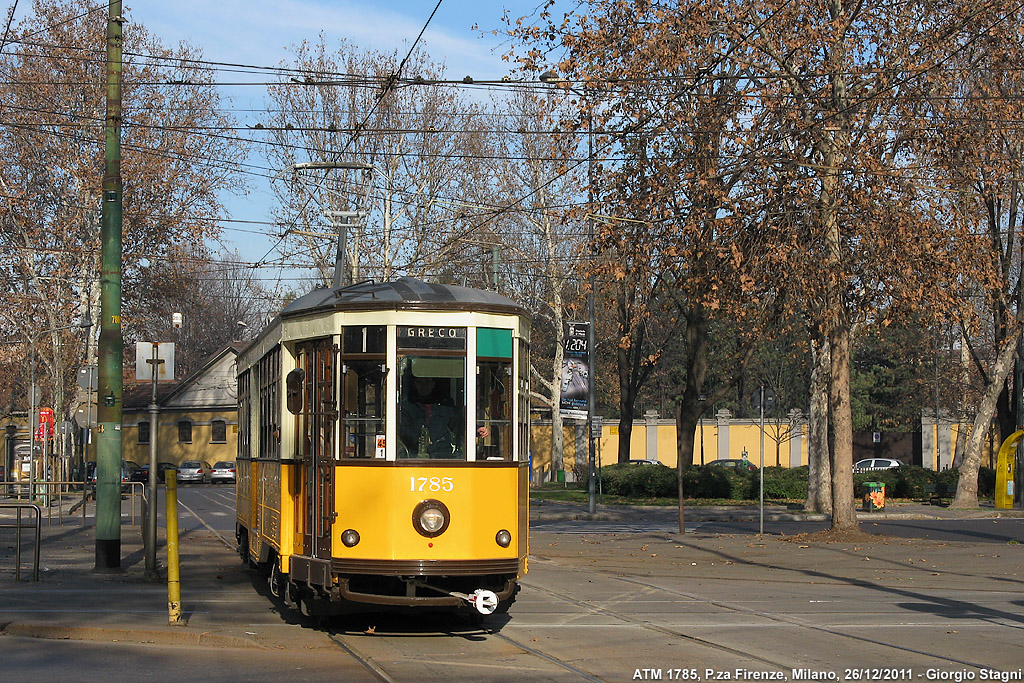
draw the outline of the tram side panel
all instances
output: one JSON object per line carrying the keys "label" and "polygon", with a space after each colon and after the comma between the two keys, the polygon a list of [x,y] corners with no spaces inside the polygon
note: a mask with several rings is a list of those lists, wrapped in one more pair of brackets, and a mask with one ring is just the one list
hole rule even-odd
{"label": "tram side panel", "polygon": [[[242,534],[252,528],[251,484],[253,480],[252,475],[252,465],[251,461],[239,458],[236,463],[236,529],[239,533],[238,538],[240,544],[243,540]],[[248,546],[239,549],[246,552],[250,551]]]}
{"label": "tram side panel", "polygon": [[[338,514],[332,529],[333,556],[341,560],[446,560],[515,559],[524,556],[526,551],[525,506],[525,467],[374,467],[342,466],[336,468],[335,507]],[[419,534],[413,526],[413,512],[419,503],[429,499],[438,500],[448,508],[451,520],[447,529],[439,535],[429,538]],[[348,528],[358,532],[360,540],[354,547],[346,547],[340,538]],[[496,543],[496,534],[502,530],[509,532],[514,540],[506,549]]]}

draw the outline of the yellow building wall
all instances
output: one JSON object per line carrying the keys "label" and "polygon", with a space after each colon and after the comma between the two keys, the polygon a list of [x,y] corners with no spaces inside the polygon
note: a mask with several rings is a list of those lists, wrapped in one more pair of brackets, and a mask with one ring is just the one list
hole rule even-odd
{"label": "yellow building wall", "polygon": [[[159,414],[157,436],[157,462],[173,462],[176,466],[187,460],[200,460],[213,464],[219,461],[235,461],[237,453],[237,410],[224,411],[191,411],[187,413],[166,411]],[[150,443],[138,443],[138,423],[149,420],[149,414],[138,414],[126,419],[123,428],[122,452],[125,459],[142,465],[149,462]],[[192,420],[192,439],[190,444],[178,441],[178,421],[182,419]],[[217,419],[226,421],[226,441],[222,443],[212,442],[212,422]]]}
{"label": "yellow building wall", "polygon": [[[761,467],[760,446],[760,425],[736,421],[730,425],[728,459],[741,459],[745,449],[748,460]],[[534,423],[531,434],[531,447],[533,458],[534,483],[557,480],[551,465],[551,423]],[[766,424],[764,438],[765,462],[769,466],[790,466],[790,443],[787,424],[782,425],[781,432],[777,426]],[[718,459],[719,431],[717,421],[705,420],[702,426],[698,425],[694,440],[694,464],[707,463]],[[675,467],[677,460],[675,423],[664,421],[653,428],[657,430],[657,460],[666,466]],[[619,428],[617,423],[604,423],[599,443],[598,458],[601,465],[613,464],[618,460]],[[647,459],[647,422],[640,419],[634,423],[630,440],[630,459]],[[575,424],[567,424],[564,428],[563,464],[566,471],[571,471],[576,458],[575,439]],[[808,444],[805,432],[800,434],[800,452],[801,464],[807,464]],[[703,433],[703,450],[700,442]]]}

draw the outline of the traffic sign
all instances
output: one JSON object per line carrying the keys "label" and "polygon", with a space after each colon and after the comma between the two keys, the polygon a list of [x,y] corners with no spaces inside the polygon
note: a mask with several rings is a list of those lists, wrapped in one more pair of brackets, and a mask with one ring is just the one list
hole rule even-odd
{"label": "traffic sign", "polygon": [[98,387],[98,373],[96,365],[89,365],[81,368],[78,372],[77,382],[80,387],[85,390],[96,391]]}

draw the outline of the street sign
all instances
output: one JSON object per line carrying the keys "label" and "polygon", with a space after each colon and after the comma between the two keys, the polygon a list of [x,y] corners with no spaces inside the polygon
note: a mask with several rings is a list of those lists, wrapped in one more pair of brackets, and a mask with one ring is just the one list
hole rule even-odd
{"label": "street sign", "polygon": [[89,365],[79,369],[77,379],[78,385],[83,389],[89,391],[96,391],[98,387],[98,373],[96,365]]}
{"label": "street sign", "polygon": [[74,417],[76,423],[82,428],[91,427],[95,427],[97,423],[97,408],[94,404],[88,403],[82,403],[77,407]]}
{"label": "street sign", "polygon": [[158,368],[157,381],[174,381],[174,344],[170,342],[136,342],[136,380],[153,380],[152,361],[154,357],[154,348],[156,353],[156,359],[163,361],[155,364]]}
{"label": "street sign", "polygon": [[[763,389],[764,395],[764,413],[769,414],[774,410],[776,401],[776,395],[772,389],[766,387]],[[751,400],[752,407],[755,412],[761,412],[761,389],[753,393]]]}

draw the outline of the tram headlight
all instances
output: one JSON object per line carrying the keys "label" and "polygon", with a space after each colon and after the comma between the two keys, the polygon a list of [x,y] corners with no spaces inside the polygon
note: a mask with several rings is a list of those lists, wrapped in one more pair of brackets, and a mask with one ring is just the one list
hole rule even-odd
{"label": "tram headlight", "polygon": [[414,510],[412,518],[414,528],[419,534],[429,538],[437,537],[446,530],[450,522],[450,515],[448,509],[442,502],[433,499],[420,502]]}
{"label": "tram headlight", "polygon": [[346,547],[353,547],[359,543],[360,539],[358,532],[353,529],[346,529],[341,536],[341,540]]}
{"label": "tram headlight", "polygon": [[495,539],[497,544],[502,547],[505,548],[509,547],[511,540],[511,535],[509,531],[503,529],[496,533]]}

